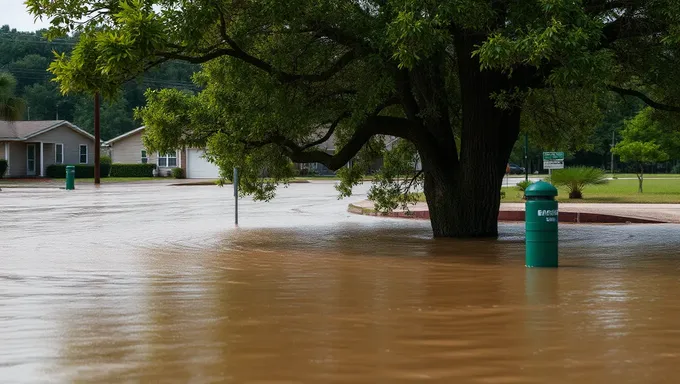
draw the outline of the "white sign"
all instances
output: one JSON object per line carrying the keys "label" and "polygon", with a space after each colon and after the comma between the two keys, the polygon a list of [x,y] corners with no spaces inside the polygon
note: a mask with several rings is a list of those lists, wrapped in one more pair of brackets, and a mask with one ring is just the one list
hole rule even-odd
{"label": "white sign", "polygon": [[543,152],[543,169],[564,169],[564,152]]}
{"label": "white sign", "polygon": [[564,161],[563,159],[561,160],[545,160],[543,161],[543,165],[544,169],[563,169],[564,167]]}

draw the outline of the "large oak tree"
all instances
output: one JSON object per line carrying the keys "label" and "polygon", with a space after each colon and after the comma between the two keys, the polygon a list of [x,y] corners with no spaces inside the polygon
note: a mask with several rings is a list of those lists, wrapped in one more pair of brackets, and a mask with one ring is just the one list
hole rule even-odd
{"label": "large oak tree", "polygon": [[[64,92],[97,90],[112,97],[119,84],[165,61],[181,60],[204,65],[195,80],[204,89],[196,95],[170,90],[147,93],[148,106],[139,112],[148,128],[145,144],[161,151],[181,146],[206,145],[212,157],[224,169],[241,166],[246,190],[261,198],[271,198],[275,183],[291,177],[289,162],[317,162],[341,173],[345,181],[339,188],[345,195],[358,180],[372,158],[384,148],[383,136],[403,138],[386,159],[389,165],[371,193],[382,200],[395,199],[407,187],[422,181],[435,236],[471,237],[497,235],[497,218],[504,167],[524,121],[536,125],[537,112],[548,107],[567,115],[573,105],[596,105],[598,97],[608,92],[640,98],[652,107],[672,111],[680,72],[676,68],[680,35],[680,4],[675,0],[155,0],[27,0],[32,13],[51,19],[53,36],[80,31],[80,42],[70,55],[59,55],[51,68]],[[403,183],[403,172],[411,169],[416,153],[423,166],[413,179]],[[317,148],[333,135],[339,145],[333,155]],[[272,178],[265,182],[257,178],[264,167]],[[560,124],[550,127],[559,135]]]}

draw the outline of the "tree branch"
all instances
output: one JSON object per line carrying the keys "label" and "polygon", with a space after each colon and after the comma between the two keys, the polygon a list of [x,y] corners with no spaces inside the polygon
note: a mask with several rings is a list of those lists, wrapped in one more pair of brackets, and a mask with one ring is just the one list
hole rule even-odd
{"label": "tree branch", "polygon": [[222,39],[230,48],[218,48],[199,56],[195,56],[182,53],[179,51],[167,51],[159,52],[158,56],[171,59],[183,60],[191,63],[198,64],[204,63],[222,56],[229,56],[241,60],[277,77],[281,82],[288,83],[297,81],[318,82],[326,81],[341,71],[357,58],[357,54],[356,49],[351,49],[340,56],[329,68],[318,74],[294,74],[276,69],[269,63],[245,52],[227,32],[226,18],[220,7],[215,7],[220,16],[219,32]]}
{"label": "tree branch", "polygon": [[403,104],[405,113],[408,118],[415,121],[420,121],[419,115],[420,109],[414,95],[409,76],[408,70],[404,69],[398,69],[396,85],[402,104]]}
{"label": "tree branch", "polygon": [[303,151],[321,144],[327,141],[332,136],[340,122],[345,118],[351,115],[349,112],[344,112],[332,123],[327,132],[324,136],[317,140],[302,146],[300,149]]}
{"label": "tree branch", "polygon": [[415,126],[414,123],[405,119],[386,116],[373,116],[368,118],[365,122],[354,134],[342,149],[334,155],[321,151],[305,151],[299,146],[290,140],[283,140],[277,143],[283,147],[287,152],[287,156],[294,162],[299,163],[319,163],[324,165],[331,170],[335,170],[339,169],[348,163],[374,135],[387,135],[404,138],[410,140],[414,139]]}
{"label": "tree branch", "polygon": [[194,56],[176,52],[163,51],[158,53],[158,56],[169,59],[181,60],[196,64],[200,64],[210,61],[219,57],[228,56],[239,59],[277,77],[281,82],[288,83],[297,81],[318,82],[322,82],[328,80],[343,69],[356,58],[355,51],[352,50],[345,53],[326,70],[318,74],[293,74],[275,69],[272,65],[260,59],[248,54],[236,45],[230,45],[232,48],[220,48],[200,56]]}
{"label": "tree branch", "polygon": [[674,112],[680,112],[680,107],[661,103],[657,102],[653,100],[643,93],[639,91],[635,90],[622,88],[615,86],[611,85],[607,87],[612,91],[622,95],[632,96],[637,98],[644,102],[649,106],[655,109],[660,110]]}

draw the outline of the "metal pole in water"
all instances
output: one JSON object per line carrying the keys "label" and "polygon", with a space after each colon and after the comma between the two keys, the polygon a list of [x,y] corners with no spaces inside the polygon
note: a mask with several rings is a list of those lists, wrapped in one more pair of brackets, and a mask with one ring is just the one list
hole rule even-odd
{"label": "metal pole in water", "polygon": [[234,166],[233,173],[233,184],[234,188],[235,206],[235,225],[238,226],[238,203],[239,195],[238,197],[239,187],[239,175],[238,168]]}
{"label": "metal pole in water", "polygon": [[528,153],[528,133],[525,133],[524,153],[525,164],[525,181],[528,181],[529,170]]}

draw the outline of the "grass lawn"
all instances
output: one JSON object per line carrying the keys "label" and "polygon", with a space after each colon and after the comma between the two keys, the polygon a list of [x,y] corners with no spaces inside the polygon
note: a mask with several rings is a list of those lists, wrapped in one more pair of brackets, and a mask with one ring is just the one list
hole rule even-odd
{"label": "grass lawn", "polygon": [[[177,179],[171,178],[147,177],[105,177],[100,179],[102,183],[118,183],[125,182],[148,181],[159,181],[172,182]],[[95,182],[93,178],[76,178],[75,181],[76,185],[79,183],[87,183],[91,184]],[[65,179],[53,179],[53,181],[65,181]]]}
{"label": "grass lawn", "polygon": [[[560,203],[671,203],[680,204],[680,178],[669,178],[661,180],[645,180],[643,185],[644,193],[641,194],[637,193],[638,180],[612,180],[605,184],[601,185],[587,186],[584,190],[583,195],[584,199],[569,199],[567,190],[562,187],[558,188],[559,193],[557,199]],[[501,201],[506,203],[519,202],[525,202],[522,199],[522,192],[516,187],[502,188],[505,193],[505,197]],[[422,193],[418,194],[418,201],[425,201],[424,195]]]}
{"label": "grass lawn", "polygon": [[[586,186],[583,192],[584,199],[569,199],[567,190],[562,187],[558,188],[559,193],[557,200],[564,203],[675,203],[680,203],[680,178],[668,178],[662,179],[645,180],[643,184],[644,193],[640,194],[637,192],[638,180],[611,180],[606,184],[600,185]],[[506,196],[501,202],[523,202],[522,198],[522,194],[516,186],[511,188],[504,188]]]}
{"label": "grass lawn", "polygon": [[[680,174],[644,174],[644,178],[664,178],[662,179],[671,178],[679,178],[680,180]],[[629,173],[619,174],[617,173],[613,175],[616,178],[637,178],[637,175],[633,173]],[[607,177],[611,177],[611,173],[606,173]]]}

